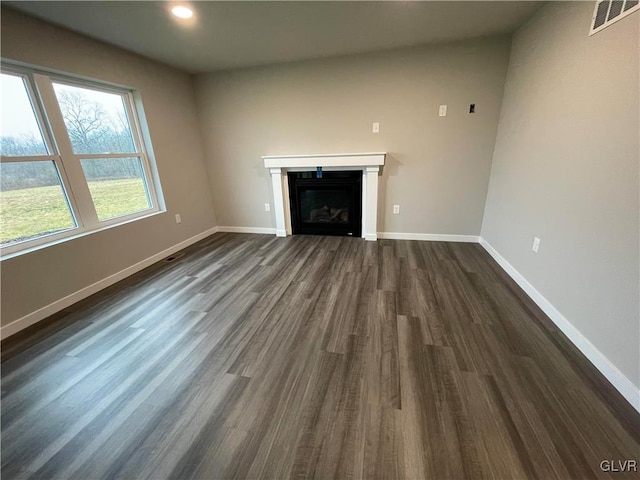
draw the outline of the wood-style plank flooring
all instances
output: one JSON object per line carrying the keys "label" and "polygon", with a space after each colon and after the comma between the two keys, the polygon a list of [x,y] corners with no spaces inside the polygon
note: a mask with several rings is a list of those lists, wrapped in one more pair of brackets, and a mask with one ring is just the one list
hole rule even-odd
{"label": "wood-style plank flooring", "polygon": [[217,234],[193,246],[172,263],[161,262],[2,344],[2,478],[153,478],[268,478],[543,479],[638,478],[638,473],[605,473],[599,468],[602,460],[640,459],[640,420],[630,407],[503,272],[478,244],[395,241],[366,242],[356,238],[297,236],[284,239],[263,235]]}

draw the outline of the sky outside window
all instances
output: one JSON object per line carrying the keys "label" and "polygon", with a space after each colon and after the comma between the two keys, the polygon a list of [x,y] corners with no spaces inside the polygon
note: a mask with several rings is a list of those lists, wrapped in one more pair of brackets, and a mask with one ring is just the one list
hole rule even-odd
{"label": "sky outside window", "polygon": [[43,155],[48,153],[30,100],[22,77],[12,75],[2,74],[0,78],[0,103],[1,107],[0,124],[0,154],[8,156],[20,156]]}

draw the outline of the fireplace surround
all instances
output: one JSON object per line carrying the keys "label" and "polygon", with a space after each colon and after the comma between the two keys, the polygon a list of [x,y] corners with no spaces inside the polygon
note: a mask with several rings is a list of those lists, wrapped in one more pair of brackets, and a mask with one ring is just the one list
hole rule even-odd
{"label": "fireplace surround", "polygon": [[385,163],[386,152],[366,153],[300,155],[263,156],[264,166],[269,171],[272,184],[273,203],[276,225],[276,235],[282,237],[293,234],[288,176],[288,172],[316,172],[318,167],[322,167],[323,172],[346,171],[360,171],[362,175],[361,184],[361,236],[367,240],[373,241],[377,240],[378,179],[381,168]]}

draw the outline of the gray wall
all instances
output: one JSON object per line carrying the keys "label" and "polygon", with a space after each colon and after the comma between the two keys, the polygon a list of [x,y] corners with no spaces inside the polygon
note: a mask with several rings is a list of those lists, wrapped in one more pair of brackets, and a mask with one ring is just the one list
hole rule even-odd
{"label": "gray wall", "polygon": [[[3,8],[1,37],[2,57],[133,87],[141,92],[168,212],[2,261],[1,266],[2,326],[15,320],[206,230],[216,224],[197,119],[192,82],[188,75],[137,56]],[[181,213],[183,222],[179,225],[174,222],[174,213]]]}
{"label": "gray wall", "polygon": [[[224,226],[275,227],[272,213],[265,213],[264,203],[271,202],[270,183],[261,155],[389,151],[380,184],[378,231],[441,234],[479,235],[480,231],[510,45],[508,36],[489,39],[353,56],[201,75],[196,77],[196,91],[218,223]],[[438,117],[439,104],[448,104],[448,117]],[[401,215],[392,215],[392,204],[401,204]],[[372,134],[373,121],[380,121],[380,134]],[[477,113],[468,114],[469,103],[476,103]]]}
{"label": "gray wall", "polygon": [[[482,236],[504,257],[625,375],[636,385],[640,385],[639,240],[639,40],[638,13],[633,14],[590,38],[587,34],[594,2],[569,3],[557,2],[545,6],[514,37],[493,163]],[[542,239],[539,255],[530,251],[534,234]]]}

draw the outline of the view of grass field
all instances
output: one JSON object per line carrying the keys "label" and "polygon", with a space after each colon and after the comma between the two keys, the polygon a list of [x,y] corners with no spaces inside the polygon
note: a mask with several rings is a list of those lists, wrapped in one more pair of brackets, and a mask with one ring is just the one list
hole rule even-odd
{"label": "view of grass field", "polygon": [[[0,192],[0,243],[5,244],[27,239],[75,227],[75,226],[60,185],[11,190]],[[103,220],[150,208],[143,180],[139,178],[95,181],[88,182],[99,219]]]}

